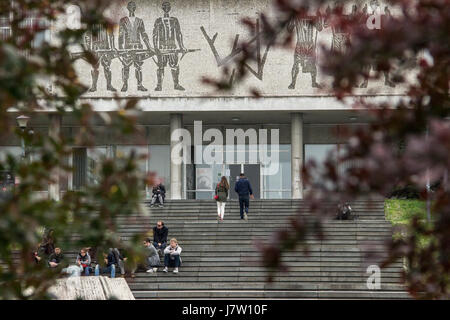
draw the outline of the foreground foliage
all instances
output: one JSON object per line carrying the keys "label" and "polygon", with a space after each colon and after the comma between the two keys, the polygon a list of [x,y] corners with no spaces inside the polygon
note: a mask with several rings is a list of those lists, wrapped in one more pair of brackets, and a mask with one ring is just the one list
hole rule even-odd
{"label": "foreground foliage", "polygon": [[[67,191],[59,201],[37,198],[34,191],[47,189],[58,175],[67,176],[72,168],[66,164],[72,147],[93,145],[93,139],[96,133],[93,123],[94,112],[91,105],[78,103],[79,97],[88,89],[79,83],[68,48],[72,45],[82,43],[81,39],[86,30],[97,24],[109,25],[101,13],[112,2],[102,0],[72,1],[81,8],[81,25],[74,29],[64,25],[57,34],[57,41],[45,41],[35,46],[35,40],[62,16],[66,14],[67,2],[59,0],[35,1],[17,0],[0,2],[0,13],[10,13],[3,16],[2,23],[10,26],[10,35],[4,34],[0,44],[0,136],[16,135],[23,139],[26,147],[33,147],[33,158],[31,162],[28,152],[23,158],[9,157],[0,164],[0,170],[10,171],[20,182],[9,196],[0,200],[0,299],[48,299],[47,290],[61,274],[48,268],[44,259],[38,264],[34,263],[31,256],[41,241],[44,229],[53,228],[55,243],[65,251],[91,246],[105,249],[120,246],[128,252],[130,258],[136,256],[138,236],[130,241],[118,243],[115,218],[119,214],[125,215],[140,212],[140,193],[145,183],[152,184],[152,177],[142,176],[137,167],[138,156],[132,153],[121,160],[104,159],[100,165],[99,180],[79,191]],[[20,114],[32,116],[34,112],[43,110],[42,101],[45,101],[45,108],[60,116],[69,114],[79,122],[82,130],[67,139],[60,134],[52,136],[18,129],[8,110],[15,108]],[[103,115],[102,120],[112,134],[121,135],[139,134],[133,114],[135,102],[131,100],[124,104],[118,104],[119,112]],[[86,59],[95,63],[95,59],[87,52]]]}

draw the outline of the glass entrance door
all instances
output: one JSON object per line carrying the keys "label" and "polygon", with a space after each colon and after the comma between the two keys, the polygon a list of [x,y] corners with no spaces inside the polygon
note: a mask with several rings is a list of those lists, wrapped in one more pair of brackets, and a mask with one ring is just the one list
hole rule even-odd
{"label": "glass entrance door", "polygon": [[261,174],[260,169],[260,164],[245,164],[244,167],[244,173],[245,175],[248,179],[251,185],[253,193],[255,199],[260,199],[260,183],[261,179],[260,178]]}
{"label": "glass entrance door", "polygon": [[242,166],[239,164],[231,164],[227,166],[229,167],[229,169],[230,177],[229,175],[230,193],[230,199],[238,200],[238,196],[237,194],[234,190],[235,185],[239,178],[239,175],[242,171]]}
{"label": "glass entrance door", "polygon": [[248,179],[252,187],[253,193],[255,199],[260,199],[260,185],[261,177],[260,168],[260,164],[231,164],[233,165],[228,165],[230,174],[229,181],[231,190],[230,191],[230,199],[238,200],[238,194],[234,190],[235,184],[239,179],[239,175],[243,172]]}

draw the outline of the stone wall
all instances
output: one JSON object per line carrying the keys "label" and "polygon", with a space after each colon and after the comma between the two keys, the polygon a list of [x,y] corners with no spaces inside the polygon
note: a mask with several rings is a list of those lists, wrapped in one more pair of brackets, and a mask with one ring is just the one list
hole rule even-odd
{"label": "stone wall", "polygon": [[111,278],[100,276],[96,277],[71,277],[57,280],[57,282],[49,291],[50,294],[54,295],[57,300],[108,300],[112,299],[123,300],[134,300],[134,297],[125,279],[123,278]]}

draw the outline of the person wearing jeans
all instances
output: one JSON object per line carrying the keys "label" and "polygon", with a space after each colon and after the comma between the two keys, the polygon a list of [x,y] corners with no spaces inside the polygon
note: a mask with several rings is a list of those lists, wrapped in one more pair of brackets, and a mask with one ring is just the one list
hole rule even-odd
{"label": "person wearing jeans", "polygon": [[90,266],[91,262],[91,258],[86,249],[81,249],[76,259],[76,264],[80,267],[80,271],[83,272],[84,270],[85,275],[88,276],[91,270]]}
{"label": "person wearing jeans", "polygon": [[112,250],[110,250],[108,254],[109,255],[104,254],[105,259],[104,260],[106,264],[106,267],[102,268],[97,264],[95,268],[95,276],[99,276],[100,272],[103,274],[109,273],[111,274],[111,278],[115,278],[115,271],[117,262],[115,258],[114,254]]}
{"label": "person wearing jeans", "polygon": [[170,241],[170,245],[165,248],[164,253],[164,263],[165,267],[163,271],[168,273],[168,267],[173,267],[174,268],[173,272],[178,274],[178,268],[180,267],[181,263],[181,258],[180,256],[182,249],[178,244],[177,240],[173,237]]}
{"label": "person wearing jeans", "polygon": [[126,272],[125,267],[125,262],[127,261],[127,257],[117,248],[113,248],[113,253],[117,262],[117,265],[120,271],[122,277],[124,276]]}
{"label": "person wearing jeans", "polygon": [[[238,194],[239,196],[240,212],[240,218],[243,219],[247,220],[248,218],[249,206],[249,198],[255,199],[254,198],[253,193],[250,182],[248,180],[245,176],[244,173],[241,173],[239,179],[236,183],[235,186],[235,190]],[[244,214],[244,210],[245,208],[245,212]]]}

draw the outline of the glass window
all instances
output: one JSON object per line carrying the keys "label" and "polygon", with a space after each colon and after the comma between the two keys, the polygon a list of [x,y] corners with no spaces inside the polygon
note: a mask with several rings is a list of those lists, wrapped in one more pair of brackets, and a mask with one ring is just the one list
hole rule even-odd
{"label": "glass window", "polygon": [[[323,168],[324,163],[330,153],[334,153],[336,157],[338,149],[338,144],[305,144],[305,163],[308,163],[308,161],[315,161],[317,168],[320,172]],[[318,176],[314,177],[314,175],[312,175],[313,181],[318,178]]]}
{"label": "glass window", "polygon": [[212,199],[217,184],[225,173],[226,169],[223,164],[213,164],[211,165],[207,164],[202,165],[195,165],[195,171],[196,199]]}
{"label": "glass window", "polygon": [[[269,174],[263,175],[263,199],[289,199],[291,196],[291,145],[283,144],[285,145],[280,145],[273,151],[278,152],[278,167],[276,171],[268,170]],[[272,155],[272,152],[270,145],[267,145],[267,151],[268,155],[271,159]],[[276,163],[271,164],[276,167]]]}
{"label": "glass window", "polygon": [[102,160],[103,162],[107,156],[107,147],[96,147],[87,149],[87,180],[88,184],[98,184],[101,177],[100,173]]}
{"label": "glass window", "polygon": [[11,35],[10,19],[9,14],[1,14],[0,17],[0,40],[7,40]]}
{"label": "glass window", "polygon": [[149,145],[148,172],[154,172],[161,179],[166,189],[166,192],[169,192],[170,188],[170,160],[171,162],[170,153],[170,145]]}
{"label": "glass window", "polygon": [[[138,160],[137,161],[138,171],[143,174],[141,175],[144,176],[148,171],[148,146],[127,146],[121,145],[116,147],[116,157],[118,158],[122,158],[124,159],[129,157],[132,152],[134,152]],[[145,189],[145,185],[143,185],[144,190]]]}
{"label": "glass window", "polygon": [[20,160],[20,156],[21,157],[23,152],[21,147],[17,146],[1,146],[0,149],[0,161],[3,162],[6,160],[8,155],[9,155],[13,156],[16,160]]}
{"label": "glass window", "polygon": [[147,171],[148,166],[147,162],[148,158],[148,146],[123,146],[121,145],[116,147],[116,157],[119,158],[126,158],[130,156],[131,152],[134,152],[137,157],[138,161],[137,159],[138,170],[143,173],[146,173]]}
{"label": "glass window", "polygon": [[[283,145],[234,145],[234,157],[231,149],[224,146],[223,150],[225,155],[224,159],[226,164],[198,164],[189,166],[189,173],[187,184],[188,188],[187,193],[187,198],[204,199],[212,199],[215,186],[224,174],[230,182],[230,165],[235,164],[242,165],[255,164],[261,164],[261,175],[263,191],[262,198],[271,199],[277,199],[290,198],[291,194],[291,148],[289,144]],[[265,157],[261,157],[261,152],[265,152]]]}
{"label": "glass window", "polygon": [[255,164],[259,163],[260,159],[259,150],[259,145],[251,144],[242,145],[224,146],[222,148],[224,156],[223,157],[223,162],[227,164]]}

